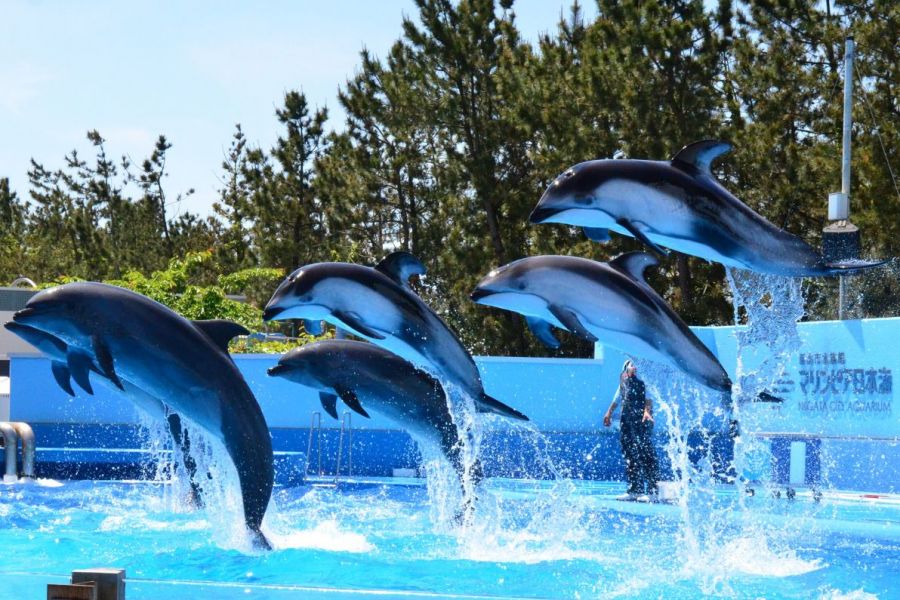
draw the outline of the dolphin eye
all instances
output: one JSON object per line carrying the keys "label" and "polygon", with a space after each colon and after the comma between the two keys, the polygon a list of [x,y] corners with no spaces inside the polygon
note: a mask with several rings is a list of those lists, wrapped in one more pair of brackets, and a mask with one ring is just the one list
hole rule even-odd
{"label": "dolphin eye", "polygon": [[525,282],[523,281],[521,281],[517,283],[517,288],[520,290],[525,290],[526,288],[527,287]]}
{"label": "dolphin eye", "polygon": [[593,199],[592,195],[588,194],[576,194],[573,198],[574,202],[581,205],[589,205],[593,203]]}

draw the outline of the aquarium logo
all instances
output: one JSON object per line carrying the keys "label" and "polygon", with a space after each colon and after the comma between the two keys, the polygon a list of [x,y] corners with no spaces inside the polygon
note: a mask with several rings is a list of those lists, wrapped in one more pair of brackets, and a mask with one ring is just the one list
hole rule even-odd
{"label": "aquarium logo", "polygon": [[883,416],[892,414],[893,382],[892,370],[884,366],[853,367],[848,365],[844,352],[800,353],[799,387],[803,397],[798,406],[801,412],[833,415],[837,413],[851,413],[856,417],[868,415]]}

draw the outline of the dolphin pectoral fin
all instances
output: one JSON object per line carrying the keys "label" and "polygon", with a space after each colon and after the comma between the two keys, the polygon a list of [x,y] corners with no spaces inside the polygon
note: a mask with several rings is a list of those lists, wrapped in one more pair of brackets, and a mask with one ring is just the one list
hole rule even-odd
{"label": "dolphin pectoral fin", "polygon": [[408,282],[411,277],[415,275],[424,275],[426,272],[424,265],[411,253],[403,251],[398,251],[390,254],[380,261],[374,268],[390,278],[403,287],[409,288]]}
{"label": "dolphin pectoral fin", "polygon": [[343,389],[336,390],[345,404],[355,412],[367,418],[370,418],[369,414],[362,407],[356,394],[351,390],[345,388]]}
{"label": "dolphin pectoral fin", "polygon": [[71,385],[69,371],[65,364],[59,361],[51,361],[51,368],[54,378],[60,387],[69,395],[74,397],[75,393]]}
{"label": "dolphin pectoral fin", "polygon": [[590,342],[597,342],[598,338],[589,331],[585,327],[574,312],[564,307],[557,305],[550,305],[549,310],[569,331]]}
{"label": "dolphin pectoral fin", "polygon": [[120,389],[124,391],[124,387],[115,371],[112,357],[108,348],[99,337],[95,335],[92,339],[93,350],[102,375],[106,377]]}
{"label": "dolphin pectoral fin", "polygon": [[539,318],[530,316],[525,318],[529,328],[536,337],[546,346],[554,349],[559,348],[560,344],[559,340],[554,335],[551,329],[551,324]]}
{"label": "dolphin pectoral fin", "polygon": [[605,228],[583,227],[583,230],[587,238],[594,242],[605,243],[611,240],[609,230]]}
{"label": "dolphin pectoral fin", "polygon": [[336,407],[338,397],[336,395],[326,392],[320,392],[319,395],[323,409],[334,419],[339,419],[338,413]]}
{"label": "dolphin pectoral fin", "polygon": [[304,329],[309,335],[316,336],[321,336],[324,332],[324,322],[320,320],[316,321],[316,320],[303,319],[303,325]]}
{"label": "dolphin pectoral fin", "polygon": [[711,176],[711,163],[720,156],[730,151],[733,147],[730,143],[718,140],[702,140],[688,145],[681,149],[671,160],[672,164],[680,168],[687,167],[696,169],[702,173]]}
{"label": "dolphin pectoral fin", "polygon": [[365,336],[380,340],[385,339],[385,336],[364,324],[358,315],[354,312],[338,311],[334,311],[333,315],[348,326],[348,327]]}
{"label": "dolphin pectoral fin", "polygon": [[198,320],[192,321],[193,325],[214,342],[214,344],[227,354],[229,343],[234,337],[251,334],[246,328],[234,322],[223,319],[213,319],[211,320]]}
{"label": "dolphin pectoral fin", "polygon": [[527,416],[515,409],[484,393],[483,392],[476,405],[477,412],[488,413],[492,413],[511,418],[524,421],[530,421]]}
{"label": "dolphin pectoral fin", "polygon": [[630,252],[621,255],[608,262],[611,267],[637,281],[647,284],[643,274],[648,267],[659,265],[659,261],[650,254],[643,252]]}
{"label": "dolphin pectoral fin", "polygon": [[89,372],[92,366],[92,359],[85,353],[70,347],[67,356],[67,369],[77,384],[85,391],[92,396],[93,392],[89,377]]}
{"label": "dolphin pectoral fin", "polygon": [[629,232],[634,237],[656,253],[662,256],[668,256],[669,251],[661,247],[651,240],[632,223],[628,219],[620,218],[615,222],[618,224]]}

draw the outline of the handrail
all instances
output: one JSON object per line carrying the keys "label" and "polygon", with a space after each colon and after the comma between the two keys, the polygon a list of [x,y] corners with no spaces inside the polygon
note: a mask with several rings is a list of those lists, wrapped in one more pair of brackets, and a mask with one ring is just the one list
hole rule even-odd
{"label": "handrail", "polygon": [[22,445],[22,472],[24,478],[34,479],[35,475],[35,438],[33,430],[27,423],[21,422],[11,422],[10,424],[18,435]]}
{"label": "handrail", "polygon": [[318,467],[317,476],[322,474],[321,460],[321,426],[322,420],[321,413],[317,411],[312,413],[309,434],[306,458],[306,466],[304,472],[304,477],[308,476],[308,472],[311,454],[313,435],[314,431],[318,431],[317,440]]}
{"label": "handrail", "polygon": [[795,432],[749,432],[749,435],[761,438],[789,438],[799,440],[818,440],[861,441],[884,442],[895,443],[900,442],[900,436],[874,436],[852,435],[835,435]]}
{"label": "handrail", "polygon": [[334,480],[336,486],[339,480],[345,429],[346,425],[348,440],[348,462],[347,477],[352,476],[352,414],[348,411],[343,413],[341,420],[341,425],[337,458]]}
{"label": "handrail", "polygon": [[17,470],[17,457],[18,435],[14,427],[9,422],[0,422],[0,434],[3,438],[5,453],[5,469],[3,479],[3,483],[14,483],[18,481]]}

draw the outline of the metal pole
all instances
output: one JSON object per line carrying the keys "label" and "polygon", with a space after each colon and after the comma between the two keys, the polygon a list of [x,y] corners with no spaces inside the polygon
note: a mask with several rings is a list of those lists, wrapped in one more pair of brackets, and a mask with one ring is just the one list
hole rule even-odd
{"label": "metal pole", "polygon": [[[848,37],[845,42],[844,69],[844,88],[842,138],[842,209],[839,216],[844,220],[849,220],[849,207],[851,180],[852,99],[853,87],[853,72],[855,53],[855,42],[852,37]],[[839,276],[839,299],[838,316],[839,320],[844,320],[845,286],[844,276]]]}
{"label": "metal pole", "polygon": [[855,54],[855,43],[853,37],[847,37],[845,44],[845,50],[844,65],[845,69],[844,78],[843,134],[842,147],[842,193],[846,195],[848,206],[846,218],[849,218],[849,200],[851,180],[851,146],[852,112],[853,73]]}

